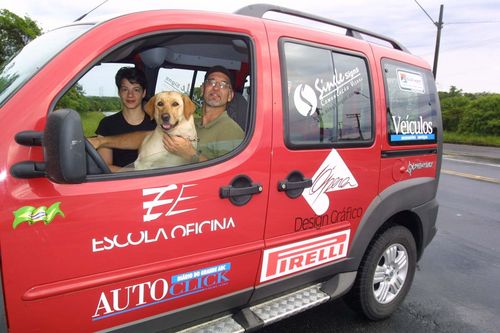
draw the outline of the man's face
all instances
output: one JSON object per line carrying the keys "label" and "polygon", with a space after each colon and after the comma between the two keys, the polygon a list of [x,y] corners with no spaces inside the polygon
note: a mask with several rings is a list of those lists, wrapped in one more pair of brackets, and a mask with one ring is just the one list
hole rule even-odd
{"label": "man's face", "polygon": [[129,82],[127,79],[123,79],[120,84],[119,95],[124,106],[129,109],[134,109],[140,106],[145,95],[145,91],[140,84],[134,83]]}
{"label": "man's face", "polygon": [[220,72],[214,72],[209,75],[206,80],[203,84],[203,95],[204,101],[208,106],[215,107],[219,107],[227,105],[228,101],[229,103],[233,97],[233,91],[231,86],[230,79],[224,74]]}

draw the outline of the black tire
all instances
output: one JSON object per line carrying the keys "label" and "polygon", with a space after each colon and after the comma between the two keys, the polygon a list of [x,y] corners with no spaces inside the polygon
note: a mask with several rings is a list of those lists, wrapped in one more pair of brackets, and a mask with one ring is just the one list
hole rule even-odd
{"label": "black tire", "polygon": [[354,285],[346,298],[347,303],[353,308],[371,320],[381,320],[390,316],[402,302],[410,289],[414,276],[416,265],[416,246],[414,238],[410,231],[402,226],[394,226],[389,228],[372,240],[361,262]]}

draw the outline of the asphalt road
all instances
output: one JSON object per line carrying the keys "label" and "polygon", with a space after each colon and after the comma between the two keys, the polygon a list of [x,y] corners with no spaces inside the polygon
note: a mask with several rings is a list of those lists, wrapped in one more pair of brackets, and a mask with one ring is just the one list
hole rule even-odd
{"label": "asphalt road", "polygon": [[446,145],[438,194],[440,205],[438,217],[438,233],[427,249],[419,263],[412,288],[404,302],[391,318],[378,322],[370,322],[349,309],[342,300],[331,302],[265,328],[260,332],[435,332],[500,332],[500,153],[500,149],[493,149],[464,146]]}

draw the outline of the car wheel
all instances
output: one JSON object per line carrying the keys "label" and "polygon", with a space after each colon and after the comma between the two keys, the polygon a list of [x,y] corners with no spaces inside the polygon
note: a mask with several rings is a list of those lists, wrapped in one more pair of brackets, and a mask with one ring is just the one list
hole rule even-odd
{"label": "car wheel", "polygon": [[386,230],[371,242],[360,265],[355,283],[347,298],[347,303],[371,320],[380,320],[389,317],[403,301],[411,286],[416,268],[416,245],[412,234],[407,228],[400,226],[393,226]]}

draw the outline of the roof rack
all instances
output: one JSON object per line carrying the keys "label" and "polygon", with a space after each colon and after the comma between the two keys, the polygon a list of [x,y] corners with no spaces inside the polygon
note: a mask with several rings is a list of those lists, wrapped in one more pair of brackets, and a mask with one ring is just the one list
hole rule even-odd
{"label": "roof rack", "polygon": [[267,12],[276,12],[302,18],[327,24],[346,29],[346,35],[358,39],[363,39],[362,34],[387,42],[395,49],[410,53],[409,50],[400,43],[392,38],[363,29],[358,27],[337,21],[318,16],[295,10],[284,7],[266,4],[253,4],[241,8],[235,12],[236,14],[255,17],[263,18]]}

